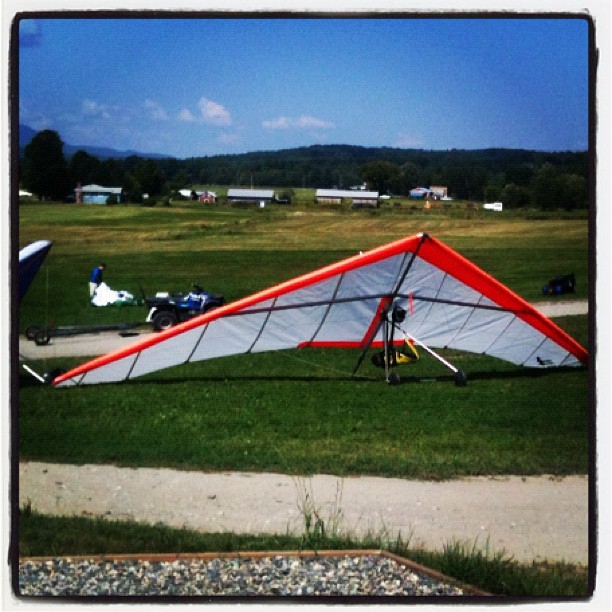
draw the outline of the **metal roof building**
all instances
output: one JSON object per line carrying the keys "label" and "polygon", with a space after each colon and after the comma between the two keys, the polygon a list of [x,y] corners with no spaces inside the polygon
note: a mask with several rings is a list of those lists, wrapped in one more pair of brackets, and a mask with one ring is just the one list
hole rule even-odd
{"label": "metal roof building", "polygon": [[75,188],[76,200],[77,202],[81,201],[86,204],[106,204],[108,199],[112,195],[116,196],[116,202],[121,202],[123,190],[121,187],[105,187],[95,184],[92,184]]}
{"label": "metal roof building", "polygon": [[379,193],[373,191],[351,190],[325,189],[317,189],[316,194],[317,203],[340,203],[344,200],[350,200],[353,205],[356,204],[378,206]]}
{"label": "metal roof building", "polygon": [[229,189],[227,193],[227,200],[233,202],[250,202],[254,203],[267,202],[271,202],[274,197],[274,190],[240,189]]}

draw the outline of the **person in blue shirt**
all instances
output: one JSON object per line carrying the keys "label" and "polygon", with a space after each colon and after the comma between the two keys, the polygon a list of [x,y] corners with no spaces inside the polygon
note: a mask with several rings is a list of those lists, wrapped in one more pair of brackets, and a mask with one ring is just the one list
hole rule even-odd
{"label": "person in blue shirt", "polygon": [[103,272],[106,268],[106,263],[101,263],[93,269],[89,282],[89,287],[90,297],[94,297],[93,296],[98,286],[102,283],[103,279]]}

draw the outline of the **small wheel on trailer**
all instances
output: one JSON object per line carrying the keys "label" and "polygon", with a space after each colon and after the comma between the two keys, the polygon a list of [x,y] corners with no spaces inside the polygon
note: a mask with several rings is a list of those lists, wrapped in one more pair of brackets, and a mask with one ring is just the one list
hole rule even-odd
{"label": "small wheel on trailer", "polygon": [[177,324],[177,317],[175,313],[171,311],[161,311],[156,313],[152,321],[153,327],[155,331],[162,331],[170,328]]}
{"label": "small wheel on trailer", "polygon": [[48,329],[44,329],[37,332],[34,337],[35,344],[39,346],[46,345],[49,343],[51,335]]}
{"label": "small wheel on trailer", "polygon": [[35,336],[37,332],[41,331],[41,327],[39,326],[33,325],[26,328],[25,333],[27,340],[32,341],[35,339]]}

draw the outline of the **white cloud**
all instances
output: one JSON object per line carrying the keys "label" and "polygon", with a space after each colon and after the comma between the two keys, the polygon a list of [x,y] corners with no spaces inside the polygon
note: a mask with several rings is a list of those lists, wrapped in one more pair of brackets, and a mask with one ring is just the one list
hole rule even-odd
{"label": "white cloud", "polygon": [[230,113],[224,106],[202,96],[198,103],[202,118],[205,123],[220,126],[226,126],[231,125],[232,122]]}
{"label": "white cloud", "polygon": [[296,123],[298,128],[308,128],[327,129],[335,127],[333,123],[328,121],[321,120],[311,116],[305,116],[303,115],[298,118]]}
{"label": "white cloud", "polygon": [[198,102],[199,114],[195,114],[190,110],[186,108],[180,111],[178,116],[179,120],[186,122],[203,123],[216,126],[228,126],[232,124],[231,114],[224,106],[203,96]]}
{"label": "white cloud", "polygon": [[146,99],[143,105],[146,110],[150,111],[152,119],[164,121],[168,119],[168,116],[165,110],[159,103],[155,101],[150,99]]}
{"label": "white cloud", "polygon": [[93,100],[85,99],[82,104],[82,111],[84,115],[92,117],[97,117],[105,119],[110,119],[111,115],[109,105],[101,104]]}
{"label": "white cloud", "polygon": [[263,127],[267,129],[288,129],[290,126],[290,120],[285,117],[280,117],[273,120],[264,120],[262,123]]}
{"label": "white cloud", "polygon": [[282,116],[271,120],[265,120],[262,122],[262,126],[267,129],[330,129],[335,127],[334,123],[320,119],[307,115],[302,115],[296,118],[291,118]]}
{"label": "white cloud", "polygon": [[179,116],[178,115],[180,121],[187,122],[194,122],[196,121],[196,117],[192,114],[190,110],[186,109],[184,109],[180,111]]}

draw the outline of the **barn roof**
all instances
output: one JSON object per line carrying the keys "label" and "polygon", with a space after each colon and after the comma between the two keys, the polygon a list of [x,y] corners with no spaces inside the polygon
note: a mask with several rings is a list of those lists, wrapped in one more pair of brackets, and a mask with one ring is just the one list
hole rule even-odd
{"label": "barn roof", "polygon": [[255,199],[270,199],[274,197],[274,191],[272,190],[239,189],[229,189],[227,193],[228,198]]}
{"label": "barn roof", "polygon": [[380,196],[378,192],[371,191],[349,190],[325,189],[317,189],[316,193],[316,197],[327,198],[331,198],[372,199],[376,199]]}
{"label": "barn roof", "polygon": [[[87,194],[87,193],[122,194],[122,187],[105,187],[95,184],[91,184],[81,187],[80,190],[81,192]],[[79,191],[78,187],[75,191]]]}

